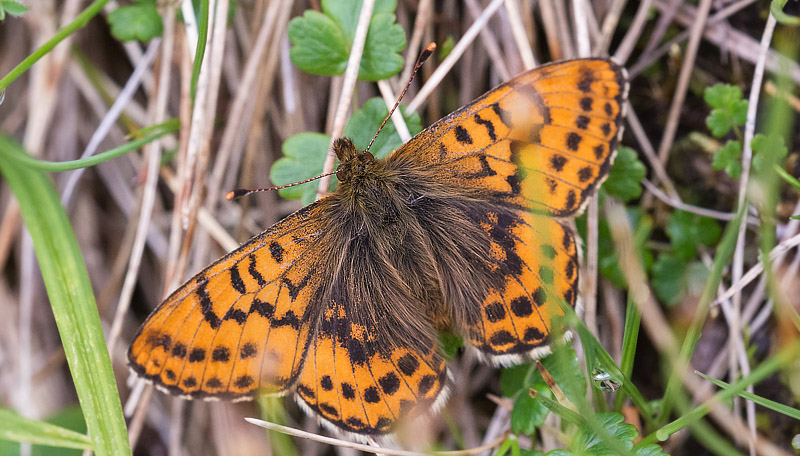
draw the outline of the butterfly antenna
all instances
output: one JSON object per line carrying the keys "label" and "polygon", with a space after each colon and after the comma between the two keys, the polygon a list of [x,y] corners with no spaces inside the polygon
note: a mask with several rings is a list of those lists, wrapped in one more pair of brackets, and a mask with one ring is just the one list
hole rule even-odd
{"label": "butterfly antenna", "polygon": [[409,79],[407,83],[390,111],[383,121],[371,140],[365,151],[369,151],[374,142],[384,126],[392,115],[399,105],[419,69],[436,48],[436,43],[431,42],[422,51],[419,56]]}
{"label": "butterfly antenna", "polygon": [[310,182],[336,173],[336,170],[300,181],[283,185],[264,188],[244,189],[236,189],[228,192],[224,197],[228,200],[234,200],[254,193],[266,191],[278,190],[295,186]]}

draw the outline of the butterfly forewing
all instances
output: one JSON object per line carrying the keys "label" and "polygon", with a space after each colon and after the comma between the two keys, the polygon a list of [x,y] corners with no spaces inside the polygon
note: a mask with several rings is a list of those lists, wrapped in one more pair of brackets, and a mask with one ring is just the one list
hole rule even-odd
{"label": "butterfly forewing", "polygon": [[315,204],[293,214],[210,266],[182,286],[149,316],[134,340],[129,352],[130,365],[139,374],[172,393],[194,397],[243,397],[260,388],[267,392],[281,392],[292,385],[298,374],[309,339],[308,309],[315,297],[319,284],[313,272],[318,260],[316,246],[320,232],[320,204]]}
{"label": "butterfly forewing", "polygon": [[522,74],[494,89],[470,104],[439,121],[398,150],[397,154],[421,154],[421,159],[442,170],[442,179],[451,181],[454,185],[484,189],[491,192],[504,203],[511,203],[523,208],[557,216],[568,216],[578,212],[588,198],[607,175],[614,157],[622,120],[622,107],[627,95],[627,75],[621,67],[606,59],[586,59],[546,65]]}

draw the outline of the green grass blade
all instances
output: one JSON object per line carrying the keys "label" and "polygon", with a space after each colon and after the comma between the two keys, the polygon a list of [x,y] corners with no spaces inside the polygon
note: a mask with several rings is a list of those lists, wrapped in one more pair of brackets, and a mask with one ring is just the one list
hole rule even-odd
{"label": "green grass blade", "polygon": [[[687,366],[701,334],[702,329],[709,311],[711,303],[716,295],[722,276],[724,268],[729,264],[729,259],[733,253],[736,243],[739,227],[746,212],[740,210],[735,219],[729,223],[718,246],[710,274],[697,306],[695,315],[684,339],[677,362]],[[661,423],[669,419],[672,405],[672,399],[681,384],[681,379],[679,375],[679,369],[672,369],[663,398],[663,407],[658,419]],[[746,203],[741,207],[747,207]]]}
{"label": "green grass blade", "polygon": [[666,440],[670,435],[704,417],[710,410],[712,404],[723,402],[744,391],[749,385],[757,383],[775,372],[797,357],[798,349],[800,349],[800,343],[796,343],[784,349],[776,355],[768,359],[755,369],[747,376],[741,379],[729,388],[718,393],[708,400],[687,413],[683,413],[681,417],[657,430],[654,434],[661,441]]}
{"label": "green grass blade", "polygon": [[[622,350],[620,364],[620,370],[626,378],[630,378],[633,370],[634,361],[637,345],[641,319],[641,314],[638,308],[635,304],[630,293],[628,295],[623,337]],[[619,412],[622,408],[623,403],[626,397],[626,390],[622,389],[617,394],[614,401],[614,410]]]}
{"label": "green grass blade", "polygon": [[[764,407],[800,421],[800,410],[762,397],[745,391],[740,391],[736,394],[744,398]],[[702,373],[697,372],[697,374],[725,390],[732,389],[733,385],[714,378]]]}
{"label": "green grass blade", "polygon": [[153,141],[168,134],[179,130],[180,124],[178,119],[172,119],[164,123],[152,127],[148,127],[148,131],[153,131],[153,133],[129,143],[89,157],[82,159],[60,162],[54,162],[36,159],[27,154],[9,154],[4,156],[22,165],[42,171],[51,172],[57,172],[66,171],[89,167],[112,159],[136,150]]}
{"label": "green grass blade", "polygon": [[91,449],[92,445],[88,436],[65,428],[41,421],[24,417],[12,411],[0,409],[0,439],[18,442],[26,442],[54,447],[81,449]]}
{"label": "green grass blade", "polygon": [[63,28],[58,31],[55,36],[46,42],[14,68],[5,76],[0,81],[0,92],[7,88],[11,83],[25,72],[40,59],[46,55],[57,45],[72,34],[86,25],[88,21],[100,12],[109,0],[96,0],[76,17],[73,21]]}
{"label": "green grass blade", "polygon": [[25,224],[30,233],[67,360],[95,453],[99,455],[131,455],[120,401],[110,360],[106,347],[102,327],[85,264],[67,215],[60,203],[59,197],[50,179],[39,171],[19,165],[11,156],[25,154],[21,146],[0,134],[0,170],[18,201]]}

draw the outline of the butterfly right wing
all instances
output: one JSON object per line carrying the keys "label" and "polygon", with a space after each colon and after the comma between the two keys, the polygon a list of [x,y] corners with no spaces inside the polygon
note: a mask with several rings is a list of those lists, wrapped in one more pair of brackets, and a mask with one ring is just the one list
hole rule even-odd
{"label": "butterfly right wing", "polygon": [[441,170],[440,179],[456,187],[488,190],[499,203],[558,217],[571,216],[580,211],[588,199],[609,173],[621,132],[628,87],[628,76],[624,69],[608,59],[579,59],[540,66],[517,76],[435,123],[396,151],[390,160],[415,159]]}
{"label": "butterfly right wing", "polygon": [[171,393],[192,398],[246,398],[259,389],[269,393],[283,393],[295,383],[309,343],[311,311],[321,282],[314,265],[323,260],[324,246],[317,245],[325,223],[321,216],[327,203],[323,199],[294,213],[205,269],[178,289],[153,312],[141,327],[130,348],[128,356],[131,368],[139,375]]}

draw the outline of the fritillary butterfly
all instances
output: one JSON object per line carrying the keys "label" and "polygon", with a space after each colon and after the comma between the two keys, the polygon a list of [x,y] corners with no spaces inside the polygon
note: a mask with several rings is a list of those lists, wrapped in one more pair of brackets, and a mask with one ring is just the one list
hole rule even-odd
{"label": "fritillary butterfly", "polygon": [[554,316],[563,314],[558,299],[575,306],[578,289],[578,247],[566,219],[580,212],[609,172],[619,139],[628,83],[626,71],[608,59],[581,59],[545,65],[519,75],[430,126],[384,160],[358,150],[347,138],[335,141],[340,184],[336,192],[292,214],[211,265],[184,284],[147,318],[129,349],[131,369],[165,391],[185,397],[243,399],[260,392],[278,394],[295,391],[298,403],[332,427],[367,438],[391,433],[400,420],[428,412],[444,399],[450,378],[437,341],[437,330],[454,331],[491,363],[505,365],[546,355]]}

